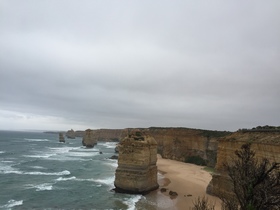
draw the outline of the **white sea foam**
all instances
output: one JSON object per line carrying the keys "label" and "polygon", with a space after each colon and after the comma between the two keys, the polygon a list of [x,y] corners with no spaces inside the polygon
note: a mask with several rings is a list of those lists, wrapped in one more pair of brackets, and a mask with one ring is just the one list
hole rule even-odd
{"label": "white sea foam", "polygon": [[12,168],[6,168],[6,170],[0,169],[0,174],[11,174],[28,175],[50,175],[55,176],[70,175],[71,173],[67,170],[66,170],[59,172],[54,172],[50,173],[46,172],[36,172],[38,171],[33,172],[29,172],[19,171]]}
{"label": "white sea foam", "polygon": [[128,206],[128,210],[134,210],[136,209],[135,204],[144,196],[138,195],[134,195],[130,198],[124,200],[126,201],[122,201]]}
{"label": "white sea foam", "polygon": [[107,160],[108,162],[103,163],[106,165],[112,166],[110,167],[117,168],[118,166],[118,160],[109,159]]}
{"label": "white sea foam", "polygon": [[65,153],[69,152],[69,151],[74,149],[76,147],[54,147],[56,148],[49,147],[50,150],[54,152],[52,153],[58,154]]}
{"label": "white sea foam", "polygon": [[69,156],[80,157],[89,157],[98,155],[98,153],[96,152],[90,152],[92,153],[86,152],[74,152],[70,151],[67,155]]}
{"label": "white sea foam", "polygon": [[3,209],[7,208],[11,208],[15,206],[18,206],[23,204],[23,200],[18,201],[14,200],[9,200],[7,204],[2,206],[0,206],[0,208],[5,208]]}
{"label": "white sea foam", "polygon": [[48,158],[54,155],[55,154],[42,154],[40,155],[22,155],[25,157],[38,158]]}
{"label": "white sea foam", "polygon": [[24,140],[32,142],[39,142],[50,141],[47,139],[34,139],[24,138]]}
{"label": "white sea foam", "polygon": [[14,163],[14,161],[3,160],[0,162],[5,163]]}
{"label": "white sea foam", "polygon": [[47,158],[49,160],[68,161],[73,161],[80,160],[78,161],[85,160],[85,159],[79,157],[90,157],[98,155],[99,150],[97,149],[84,149],[81,147],[61,147],[55,148],[49,147],[49,152],[47,153],[50,153],[54,154]]}
{"label": "white sea foam", "polygon": [[73,146],[73,150],[72,148],[71,152],[91,152],[89,153],[94,152],[99,152],[99,149],[93,148],[79,147],[74,148]]}
{"label": "white sea foam", "polygon": [[115,148],[117,144],[117,142],[104,142],[106,143],[101,143],[101,145],[105,146],[107,148]]}
{"label": "white sea foam", "polygon": [[31,184],[25,185],[26,187],[26,189],[30,189],[35,188],[37,192],[38,191],[52,190],[53,188],[52,183],[42,183],[44,184],[35,185]]}
{"label": "white sea foam", "polygon": [[24,172],[24,174],[33,175],[55,175],[57,176],[68,175],[72,174],[67,170],[63,170],[65,171],[57,172],[50,173],[44,172]]}
{"label": "white sea foam", "polygon": [[114,183],[115,177],[113,176],[114,177],[110,177],[103,179],[93,179],[93,181],[99,183],[107,185],[111,187],[115,186],[114,185]]}
{"label": "white sea foam", "polygon": [[55,180],[57,181],[65,181],[78,179],[74,176],[73,177],[63,178],[65,177],[60,177]]}
{"label": "white sea foam", "polygon": [[4,151],[0,151],[0,154],[7,153]]}

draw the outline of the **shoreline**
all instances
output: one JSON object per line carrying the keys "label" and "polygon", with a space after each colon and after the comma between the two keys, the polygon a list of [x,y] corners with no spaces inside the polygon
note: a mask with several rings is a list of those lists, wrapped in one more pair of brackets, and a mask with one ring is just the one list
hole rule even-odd
{"label": "shoreline", "polygon": [[[158,155],[157,165],[159,174],[158,179],[159,189],[145,196],[147,200],[153,200],[159,210],[169,209],[180,210],[187,210],[193,208],[193,202],[199,197],[205,196],[208,200],[209,203],[215,204],[215,209],[221,209],[221,202],[217,197],[206,194],[206,188],[212,177],[210,173],[204,170],[204,166],[198,166],[193,164],[172,160],[162,158]],[[175,192],[179,195],[175,196],[169,195],[170,190],[171,191]]]}

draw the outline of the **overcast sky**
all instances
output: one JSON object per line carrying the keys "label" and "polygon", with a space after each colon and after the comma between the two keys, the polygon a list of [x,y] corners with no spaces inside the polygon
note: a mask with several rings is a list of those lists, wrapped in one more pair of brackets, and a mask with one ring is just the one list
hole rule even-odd
{"label": "overcast sky", "polygon": [[153,126],[184,127],[219,130],[236,130],[240,128],[249,128],[261,125],[280,125],[280,0],[274,0],[191,1],[167,0],[110,0],[39,0],[0,0],[0,130],[7,129],[19,130],[24,129],[58,130],[96,128],[148,127]]}

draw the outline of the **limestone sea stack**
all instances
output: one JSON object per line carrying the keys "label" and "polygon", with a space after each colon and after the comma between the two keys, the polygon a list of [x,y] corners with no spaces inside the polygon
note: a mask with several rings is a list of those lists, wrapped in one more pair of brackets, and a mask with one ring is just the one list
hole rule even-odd
{"label": "limestone sea stack", "polygon": [[65,139],[63,133],[59,133],[59,142],[61,142],[65,143]]}
{"label": "limestone sea stack", "polygon": [[119,149],[118,166],[116,170],[114,183],[116,192],[136,194],[143,194],[153,190],[157,189],[159,186],[157,182],[157,168],[156,164],[157,160],[157,143],[154,138],[144,133],[137,129],[133,129],[119,144]]}
{"label": "limestone sea stack", "polygon": [[71,139],[75,139],[75,132],[72,128],[71,130],[68,130],[65,135],[66,135],[67,138]]}
{"label": "limestone sea stack", "polygon": [[94,146],[95,144],[96,146],[97,142],[94,138],[93,135],[93,131],[91,129],[87,129],[85,132],[85,134],[82,141],[83,146],[85,146],[89,148],[93,148]]}

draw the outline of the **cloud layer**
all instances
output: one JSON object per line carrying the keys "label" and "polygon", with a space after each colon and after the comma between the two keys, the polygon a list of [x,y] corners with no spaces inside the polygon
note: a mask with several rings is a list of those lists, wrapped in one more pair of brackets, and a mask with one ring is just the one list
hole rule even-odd
{"label": "cloud layer", "polygon": [[280,89],[280,22],[280,1],[213,1],[204,3],[193,1],[86,1],[15,1],[1,0],[0,8],[0,129],[58,129],[112,128],[162,126],[176,126],[223,130],[235,130],[239,128],[268,124],[279,125]]}

